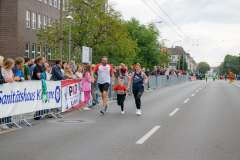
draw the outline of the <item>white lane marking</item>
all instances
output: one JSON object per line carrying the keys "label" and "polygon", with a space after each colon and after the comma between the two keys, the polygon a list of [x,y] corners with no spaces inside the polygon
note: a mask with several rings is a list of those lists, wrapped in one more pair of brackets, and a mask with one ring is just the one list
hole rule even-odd
{"label": "white lane marking", "polygon": [[169,116],[173,116],[180,108],[176,108],[173,112],[169,114]]}
{"label": "white lane marking", "polygon": [[198,92],[198,91],[199,90],[195,91]]}
{"label": "white lane marking", "polygon": [[202,87],[204,87],[203,85]]}
{"label": "white lane marking", "polygon": [[190,99],[186,99],[183,103],[187,103],[189,100]]}
{"label": "white lane marking", "polygon": [[162,126],[156,126],[151,130],[139,140],[135,143],[137,144],[142,144],[152,135]]}
{"label": "white lane marking", "polygon": [[190,95],[193,97],[195,94]]}
{"label": "white lane marking", "polygon": [[201,89],[203,88],[198,88]]}
{"label": "white lane marking", "polygon": [[236,86],[240,87],[240,85],[233,82],[232,84],[236,85]]}

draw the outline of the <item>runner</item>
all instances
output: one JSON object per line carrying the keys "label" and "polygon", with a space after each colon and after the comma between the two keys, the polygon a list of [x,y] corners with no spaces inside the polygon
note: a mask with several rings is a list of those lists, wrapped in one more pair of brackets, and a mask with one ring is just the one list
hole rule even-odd
{"label": "runner", "polygon": [[[148,80],[148,77],[145,75],[146,74],[140,71],[141,70],[141,66],[138,62],[135,66],[136,71],[132,73],[131,78],[128,85],[127,91],[129,91],[129,87],[132,81],[133,81],[133,85],[132,88],[135,100],[136,108],[137,108],[136,110],[136,114],[140,116],[141,114],[141,97],[144,91],[144,87],[146,84]],[[143,83],[143,79],[145,79],[145,83]]]}
{"label": "runner", "polygon": [[206,73],[205,75],[206,83],[208,78],[208,73]]}
{"label": "runner", "polygon": [[120,107],[121,105],[121,114],[124,114],[124,103],[126,95],[127,88],[123,85],[123,80],[119,78],[118,81],[118,85],[111,89],[114,91],[114,89],[117,93],[117,102]]}
{"label": "runner", "polygon": [[229,83],[234,81],[234,76],[233,72],[230,72],[229,75]]}
{"label": "runner", "polygon": [[217,75],[213,74],[213,80],[215,83],[216,76]]}
{"label": "runner", "polygon": [[114,71],[111,65],[107,64],[108,58],[105,56],[103,56],[102,61],[103,62],[99,64],[93,69],[91,77],[94,79],[93,76],[96,71],[98,74],[98,81],[99,89],[102,94],[103,105],[103,109],[99,112],[102,113],[104,115],[106,112],[108,107],[107,102],[107,94],[110,84],[110,72],[111,74],[113,83],[112,84],[112,88],[114,85]]}

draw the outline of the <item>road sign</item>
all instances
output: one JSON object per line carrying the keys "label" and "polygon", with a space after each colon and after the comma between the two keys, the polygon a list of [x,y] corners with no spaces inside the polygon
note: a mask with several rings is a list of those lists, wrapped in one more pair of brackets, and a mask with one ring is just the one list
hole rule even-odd
{"label": "road sign", "polygon": [[82,63],[92,63],[92,48],[84,46],[82,48]]}

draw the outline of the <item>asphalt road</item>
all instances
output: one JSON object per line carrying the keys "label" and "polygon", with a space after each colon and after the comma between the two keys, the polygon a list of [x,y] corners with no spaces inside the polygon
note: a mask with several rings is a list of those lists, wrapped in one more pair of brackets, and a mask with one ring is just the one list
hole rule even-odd
{"label": "asphalt road", "polygon": [[209,78],[208,82],[202,81],[189,82],[166,87],[150,92],[142,94],[142,116],[135,116],[136,108],[132,97],[126,99],[125,104],[125,115],[120,115],[120,108],[115,102],[111,103],[107,114],[103,117],[99,112],[101,107],[96,108],[89,111],[77,112],[68,116],[63,119],[48,119],[44,122],[12,132],[6,134],[0,135],[0,160],[33,160],[31,159],[40,160],[46,159],[55,160],[127,160],[240,160],[240,100],[239,96],[240,86],[235,85],[222,80],[213,81]]}

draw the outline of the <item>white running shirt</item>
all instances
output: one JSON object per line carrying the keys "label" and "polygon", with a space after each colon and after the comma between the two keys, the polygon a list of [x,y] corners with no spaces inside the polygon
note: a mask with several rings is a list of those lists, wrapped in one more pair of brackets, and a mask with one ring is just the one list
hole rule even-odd
{"label": "white running shirt", "polygon": [[102,63],[98,64],[93,70],[93,71],[98,73],[98,83],[100,84],[109,83],[110,85],[110,73],[113,73],[114,71],[111,65],[107,64],[105,65],[107,66],[103,66]]}

